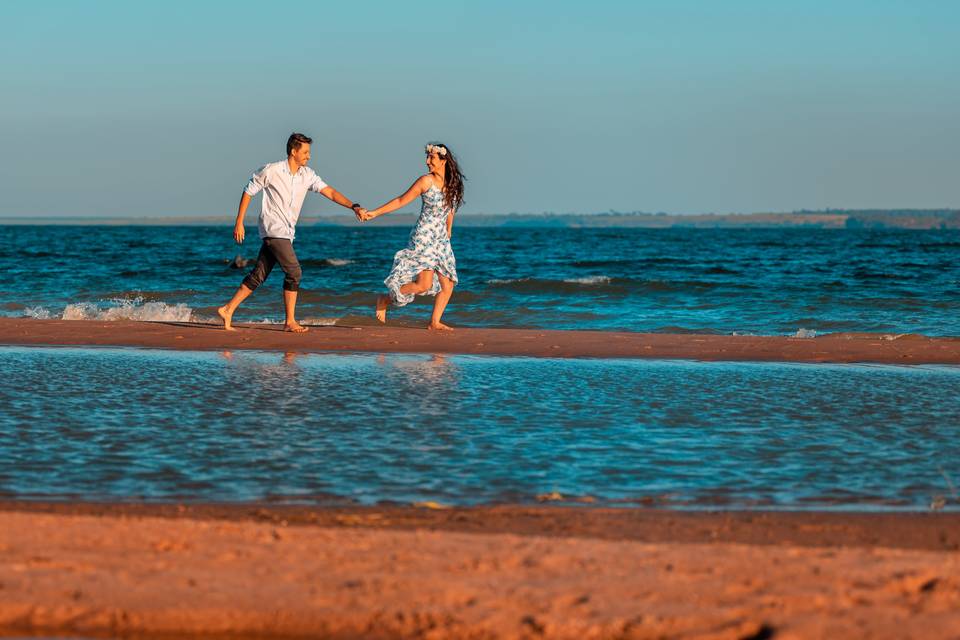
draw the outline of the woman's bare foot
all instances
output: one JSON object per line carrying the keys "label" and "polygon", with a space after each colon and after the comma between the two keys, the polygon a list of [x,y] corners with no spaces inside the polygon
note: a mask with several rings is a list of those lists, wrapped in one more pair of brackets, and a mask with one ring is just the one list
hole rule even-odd
{"label": "woman's bare foot", "polygon": [[437,321],[431,321],[427,328],[430,330],[436,330],[453,331],[453,328],[441,322]]}
{"label": "woman's bare foot", "polygon": [[236,329],[232,327],[231,320],[232,322],[232,312],[227,312],[227,306],[223,306],[217,309],[218,314],[224,322],[224,329],[227,331],[235,331]]}
{"label": "woman's bare foot", "polygon": [[379,322],[385,323],[386,319],[386,314],[390,299],[388,296],[382,295],[378,295],[376,303],[376,317]]}
{"label": "woman's bare foot", "polygon": [[306,333],[309,329],[301,325],[295,321],[285,323],[284,331],[288,332],[299,333]]}

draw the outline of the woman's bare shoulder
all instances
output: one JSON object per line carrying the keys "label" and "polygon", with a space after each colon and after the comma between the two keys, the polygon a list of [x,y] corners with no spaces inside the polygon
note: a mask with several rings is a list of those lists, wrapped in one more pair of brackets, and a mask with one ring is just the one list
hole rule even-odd
{"label": "woman's bare shoulder", "polygon": [[429,173],[422,175],[418,181],[421,185],[425,191],[431,187],[436,187],[442,190],[444,185],[432,174]]}

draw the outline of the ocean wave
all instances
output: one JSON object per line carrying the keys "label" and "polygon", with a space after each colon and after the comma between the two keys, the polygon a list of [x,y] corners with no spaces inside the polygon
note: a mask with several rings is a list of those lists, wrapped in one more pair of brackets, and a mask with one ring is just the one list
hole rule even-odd
{"label": "ocean wave", "polygon": [[610,294],[615,293],[656,293],[681,292],[695,290],[710,290],[722,287],[730,287],[740,290],[751,289],[754,285],[738,281],[716,282],[701,280],[652,280],[629,278],[616,278],[604,275],[596,275],[562,279],[529,278],[501,279],[489,279],[484,282],[493,289],[501,288],[520,293],[587,293],[594,291]]}
{"label": "ocean wave", "polygon": [[48,319],[52,316],[49,310],[41,306],[34,307],[26,307],[23,311],[23,317],[28,317],[36,319]]}
{"label": "ocean wave", "polygon": [[601,275],[594,275],[558,280],[524,277],[526,278],[489,279],[485,282],[490,285],[515,285],[532,286],[541,285],[546,286],[566,284],[582,284],[586,285],[601,284],[609,284],[612,280],[609,276]]}
{"label": "ocean wave", "polygon": [[[332,257],[319,259],[311,258],[299,259],[301,266],[310,267],[340,267],[353,264],[354,260],[349,259]],[[231,259],[220,259],[218,262],[222,264],[227,264],[232,269],[251,270],[256,262],[256,258],[248,258],[238,255]],[[138,272],[130,272],[135,276]],[[120,275],[129,275],[125,272]]]}
{"label": "ocean wave", "polygon": [[318,259],[309,258],[305,259],[301,259],[300,262],[301,266],[310,267],[339,267],[349,265],[354,263],[354,260],[339,258],[324,258]]}
{"label": "ocean wave", "polygon": [[602,259],[576,260],[570,261],[568,265],[579,268],[613,268],[618,269],[673,265],[687,265],[690,261],[680,258],[676,258],[664,256],[643,256],[639,257]]}
{"label": "ocean wave", "polygon": [[703,326],[692,326],[664,325],[653,328],[650,332],[655,333],[694,335],[726,335],[728,332],[724,330]]}
{"label": "ocean wave", "polygon": [[960,247],[960,242],[955,242],[946,241],[942,242],[934,242],[924,243],[920,246],[925,249],[932,248],[956,248]]}
{"label": "ocean wave", "polygon": [[[302,316],[297,320],[301,325],[312,326],[335,326],[340,319],[339,317],[324,317]],[[234,318],[234,323],[245,324],[274,325],[279,325],[284,324],[284,320],[276,317],[272,318],[265,317],[259,320],[253,320],[247,321],[242,319]],[[216,320],[209,321],[219,323],[221,319],[217,318]]]}
{"label": "ocean wave", "polygon": [[713,275],[737,275],[741,273],[740,271],[732,269],[722,266],[714,266],[707,269],[702,273]]}
{"label": "ocean wave", "polygon": [[853,272],[852,276],[857,279],[866,280],[889,280],[907,277],[903,274],[888,273],[882,272],[872,271],[868,269],[858,268]]}
{"label": "ocean wave", "polygon": [[567,283],[592,285],[593,284],[606,284],[611,282],[611,278],[609,276],[601,275],[596,275],[594,276],[587,276],[576,278],[564,279],[563,281]]}
{"label": "ocean wave", "polygon": [[115,302],[121,300],[138,300],[140,304],[152,301],[162,301],[170,299],[183,299],[205,294],[205,291],[198,289],[183,289],[155,290],[145,291],[141,289],[129,290],[118,289],[113,291],[108,290],[96,293],[100,296],[100,299]]}
{"label": "ocean wave", "polygon": [[146,321],[164,321],[187,322],[193,320],[193,310],[183,303],[171,304],[155,301],[146,301],[141,297],[131,299],[127,298],[106,300],[108,306],[102,307],[90,302],[71,303],[66,306],[61,316],[61,320],[88,320],[111,321],[123,320]]}

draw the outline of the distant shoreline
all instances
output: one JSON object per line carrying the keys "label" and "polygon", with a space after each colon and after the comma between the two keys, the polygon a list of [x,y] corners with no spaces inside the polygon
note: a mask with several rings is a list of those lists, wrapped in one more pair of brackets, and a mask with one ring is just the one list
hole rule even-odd
{"label": "distant shoreline", "polygon": [[[671,214],[636,212],[612,212],[588,214],[556,213],[524,214],[461,214],[456,221],[459,227],[597,228],[797,228],[820,229],[903,229],[936,230],[960,229],[960,209],[871,209],[857,210],[802,211],[786,213]],[[123,226],[232,226],[233,217],[226,214],[222,216],[188,216],[143,218],[123,217],[20,216],[0,217],[0,225]],[[316,216],[305,215],[300,220],[299,226],[361,227],[350,214]],[[400,213],[367,225],[367,227],[410,226],[416,219],[416,213]],[[247,216],[246,225],[255,226],[256,216]]]}

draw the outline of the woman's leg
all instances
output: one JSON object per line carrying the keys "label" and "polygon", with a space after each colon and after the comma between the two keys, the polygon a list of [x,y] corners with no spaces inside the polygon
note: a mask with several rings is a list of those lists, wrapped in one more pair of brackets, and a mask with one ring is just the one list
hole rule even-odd
{"label": "woman's leg", "polygon": [[434,271],[430,270],[424,270],[418,274],[417,279],[400,287],[399,291],[403,294],[411,294],[418,295],[430,290],[433,284]]}
{"label": "woman's leg", "polygon": [[[430,290],[433,284],[434,273],[431,269],[420,272],[415,280],[400,287],[399,291],[403,294],[411,294],[415,295],[424,293]],[[386,295],[378,295],[376,303],[376,319],[382,323],[386,321],[386,312],[390,302],[390,297]]]}
{"label": "woman's leg", "polygon": [[443,330],[452,330],[452,328],[444,324],[440,321],[443,313],[452,295],[455,282],[439,273],[437,275],[440,282],[440,290],[436,296],[431,319],[428,329]]}
{"label": "woman's leg", "polygon": [[386,312],[390,302],[390,297],[387,295],[381,294],[377,296],[375,311],[375,314],[378,321],[385,324],[386,318]]}

